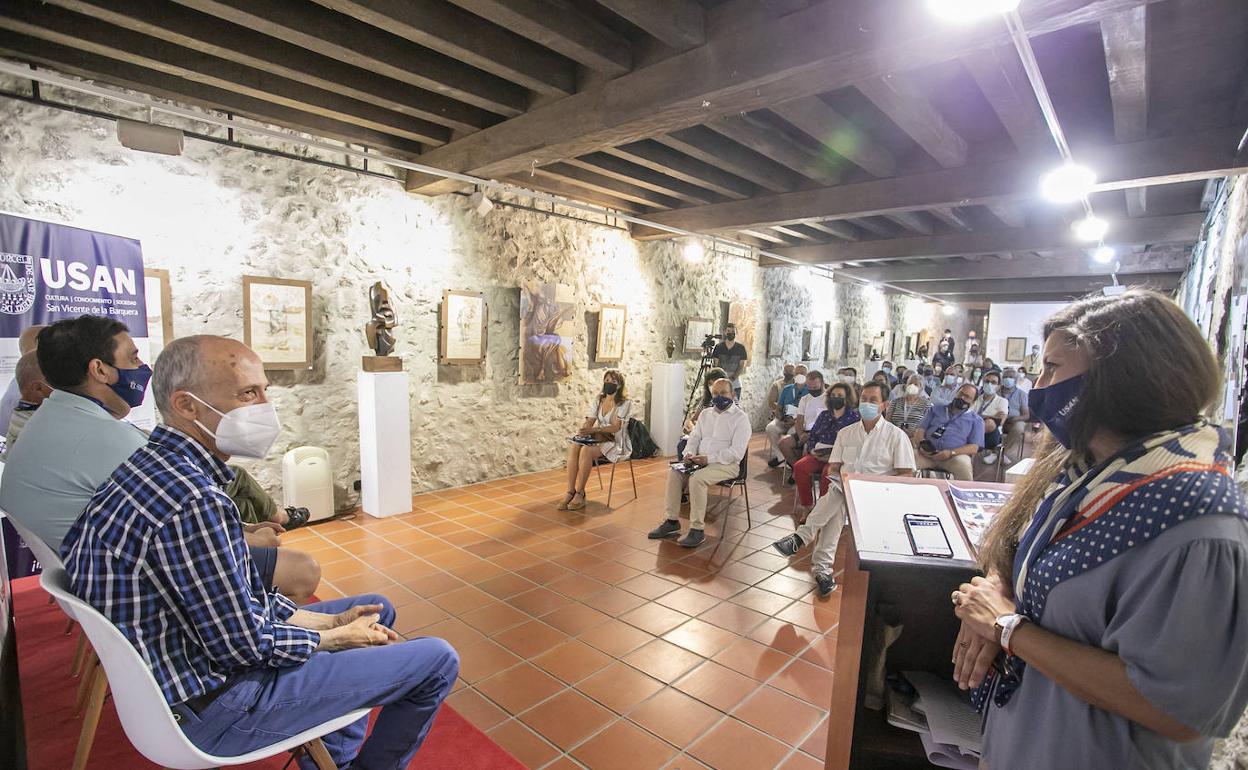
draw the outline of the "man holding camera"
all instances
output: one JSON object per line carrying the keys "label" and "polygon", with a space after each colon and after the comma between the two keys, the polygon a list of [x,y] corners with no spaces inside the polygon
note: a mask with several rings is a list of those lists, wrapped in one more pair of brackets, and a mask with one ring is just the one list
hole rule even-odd
{"label": "man holding camera", "polygon": [[731,383],[735,398],[738,402],[742,391],[740,376],[748,361],[748,354],[744,345],[736,342],[736,329],[734,324],[729,323],[724,327],[722,339],[714,348],[711,355],[715,360],[717,365],[723,369]]}
{"label": "man holding camera", "polygon": [[918,454],[916,458],[919,470],[938,469],[951,473],[956,480],[969,481],[973,479],[972,458],[984,445],[984,422],[981,416],[969,407],[978,399],[978,387],[966,382],[958,388],[955,398],[947,405],[933,404],[917,430]]}

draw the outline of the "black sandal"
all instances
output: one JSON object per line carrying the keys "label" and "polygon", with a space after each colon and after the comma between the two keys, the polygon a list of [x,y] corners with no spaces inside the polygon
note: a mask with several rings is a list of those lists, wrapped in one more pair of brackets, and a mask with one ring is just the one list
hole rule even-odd
{"label": "black sandal", "polygon": [[285,507],[284,510],[288,517],[288,521],[283,525],[286,530],[296,529],[309,523],[310,513],[306,507]]}

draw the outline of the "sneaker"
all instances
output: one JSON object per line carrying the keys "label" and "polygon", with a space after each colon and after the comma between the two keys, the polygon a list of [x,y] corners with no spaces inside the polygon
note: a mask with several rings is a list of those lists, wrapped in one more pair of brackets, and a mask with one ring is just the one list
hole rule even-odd
{"label": "sneaker", "polygon": [[306,525],[310,519],[310,511],[305,507],[293,507],[289,506],[284,508],[288,520],[283,526],[285,529],[290,530]]}
{"label": "sneaker", "polygon": [[785,482],[788,485],[795,485],[796,483],[795,479],[791,473],[787,478]]}
{"label": "sneaker", "polygon": [[1001,458],[1002,462],[1007,465],[1011,465],[1015,462],[1013,459],[1003,452],[1002,451]]}
{"label": "sneaker", "polygon": [[664,520],[664,522],[648,533],[648,539],[663,539],[679,533],[681,526],[679,521],[668,520]]}
{"label": "sneaker", "polygon": [[982,459],[985,464],[990,465],[995,464],[998,458],[997,454],[994,452],[990,452],[983,455]]}
{"label": "sneaker", "polygon": [[804,545],[804,541],[795,533],[772,543],[772,547],[782,555],[788,557],[794,556]]}
{"label": "sneaker", "polygon": [[836,582],[834,578],[831,574],[821,573],[813,573],[817,583],[819,596],[824,599],[831,594],[836,588]]}
{"label": "sneaker", "polygon": [[704,530],[691,528],[683,538],[679,540],[677,544],[682,547],[689,548],[694,548],[700,546],[705,540]]}
{"label": "sneaker", "polygon": [[775,468],[780,466],[784,462],[782,459],[773,457],[767,463],[770,468]]}

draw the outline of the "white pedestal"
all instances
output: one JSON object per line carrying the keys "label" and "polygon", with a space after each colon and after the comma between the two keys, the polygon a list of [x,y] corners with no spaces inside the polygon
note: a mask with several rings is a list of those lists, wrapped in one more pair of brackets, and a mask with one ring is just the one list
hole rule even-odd
{"label": "white pedestal", "polygon": [[409,396],[409,378],[406,372],[362,372],[357,373],[361,462],[361,502],[364,513],[376,517],[385,517],[412,511],[411,454]]}
{"label": "white pedestal", "polygon": [[651,414],[650,427],[651,436],[664,455],[674,455],[683,427],[686,374],[685,364],[681,362],[660,362],[654,364],[652,370]]}

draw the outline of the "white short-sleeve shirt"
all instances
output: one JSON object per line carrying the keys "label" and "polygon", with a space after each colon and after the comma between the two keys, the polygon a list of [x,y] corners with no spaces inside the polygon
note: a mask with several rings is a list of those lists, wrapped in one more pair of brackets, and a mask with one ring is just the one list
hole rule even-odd
{"label": "white short-sleeve shirt", "polygon": [[844,472],[880,475],[891,474],[895,468],[915,468],[916,464],[912,445],[905,432],[881,417],[869,432],[861,421],[848,425],[840,430],[828,460],[829,464],[842,463]]}
{"label": "white short-sleeve shirt", "polygon": [[826,399],[824,394],[811,394],[809,393],[801,397],[798,407],[798,413],[804,416],[804,430],[810,431],[821,413],[826,410]]}

